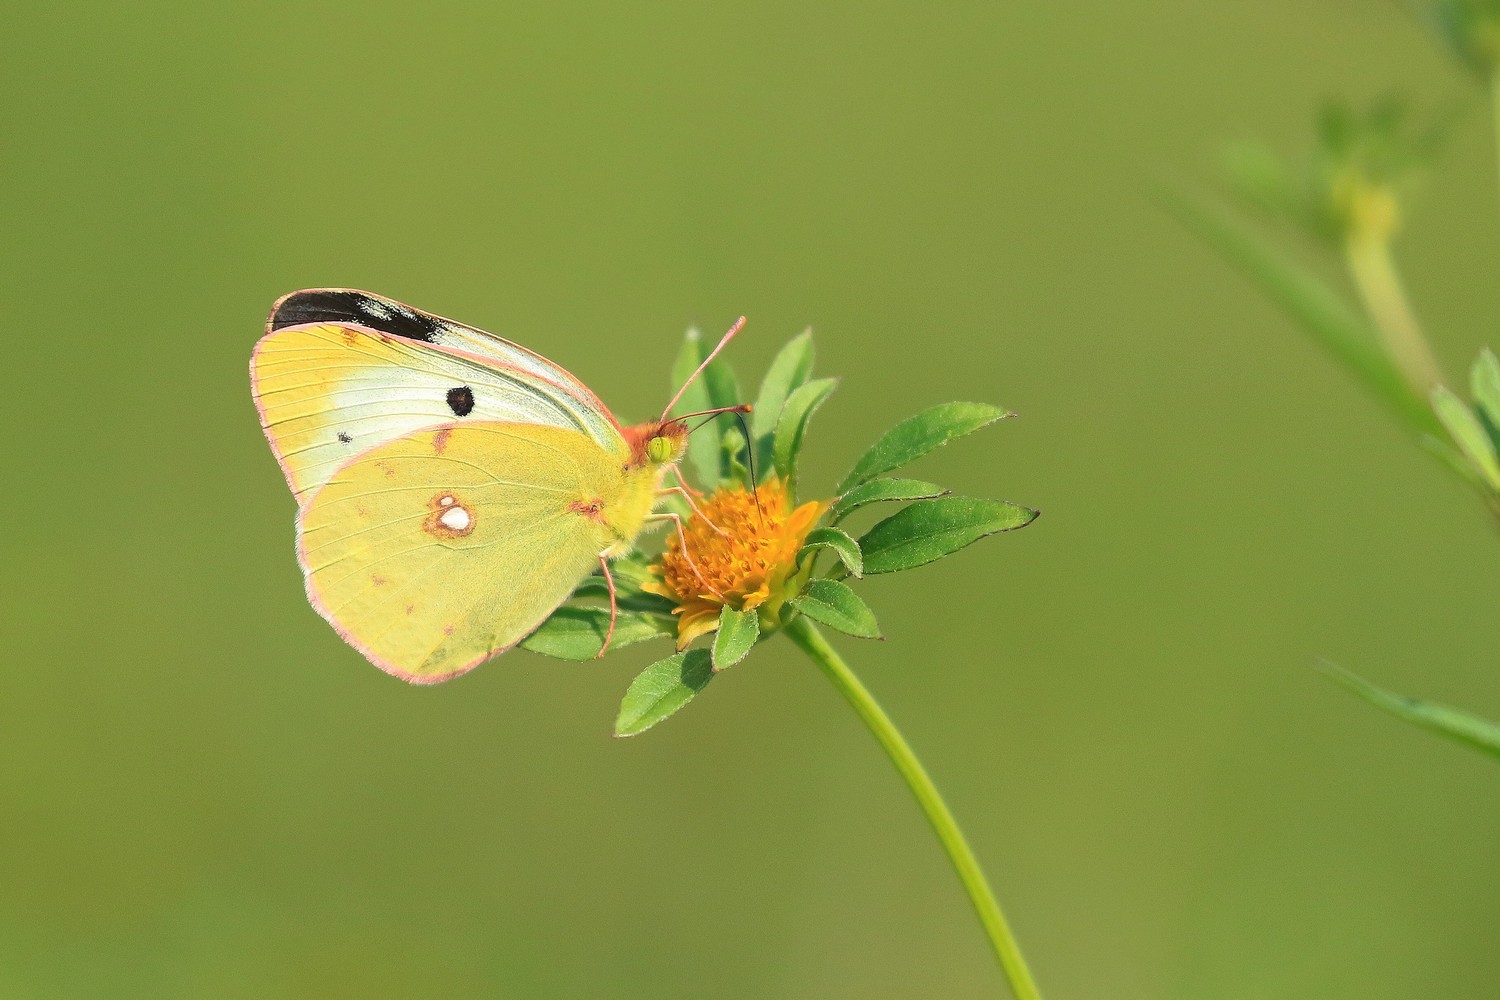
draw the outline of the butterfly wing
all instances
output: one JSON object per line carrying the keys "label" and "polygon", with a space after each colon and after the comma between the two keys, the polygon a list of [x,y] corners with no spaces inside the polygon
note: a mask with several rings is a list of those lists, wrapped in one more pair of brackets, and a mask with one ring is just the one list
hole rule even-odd
{"label": "butterfly wing", "polygon": [[299,512],[299,547],[310,601],[343,637],[384,670],[416,683],[436,683],[468,670],[529,634],[565,599],[607,548],[640,532],[641,516],[614,517],[634,505],[624,501],[642,490],[622,469],[629,456],[622,450],[608,451],[578,429],[485,421],[451,424],[410,433],[367,451],[339,469]]}
{"label": "butterfly wing", "polygon": [[285,295],[273,305],[265,327],[268,334],[287,327],[314,324],[354,326],[398,336],[406,340],[468,352],[547,381],[565,389],[571,396],[590,402],[599,412],[609,412],[597,398],[567,370],[515,343],[482,330],[420,310],[389,298],[356,289],[329,288],[304,290]]}
{"label": "butterfly wing", "polygon": [[341,466],[360,453],[414,431],[458,420],[510,421],[581,431],[601,447],[615,448],[623,439],[610,414],[596,401],[577,396],[570,388],[475,355],[352,326],[320,324],[285,328],[268,335],[257,344],[251,364],[253,390],[266,434],[300,505]]}
{"label": "butterfly wing", "polygon": [[459,419],[516,421],[581,430],[607,450],[620,446],[620,428],[603,403],[564,369],[508,341],[364,292],[321,290],[287,295],[272,310],[266,335],[257,345],[251,359],[252,389],[267,437],[300,504],[356,454],[412,431]]}

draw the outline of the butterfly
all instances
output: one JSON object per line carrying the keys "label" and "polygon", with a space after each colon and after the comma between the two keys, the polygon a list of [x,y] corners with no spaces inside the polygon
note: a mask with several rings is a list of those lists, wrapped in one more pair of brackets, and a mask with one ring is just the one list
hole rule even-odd
{"label": "butterfly", "polygon": [[[381,669],[412,683],[433,684],[455,677],[510,648],[538,627],[597,566],[609,585],[612,636],[617,604],[608,560],[628,553],[651,521],[682,521],[655,508],[672,492],[695,502],[677,466],[686,449],[685,418],[668,416],[688,386],[744,325],[741,316],[655,421],[623,427],[593,392],[560,366],[508,340],[368,292],[349,289],[313,289],[290,293],[275,302],[250,362],[251,386],[263,429],[297,502],[297,553],[311,604],[342,637]],[[714,412],[748,412],[744,405]]]}

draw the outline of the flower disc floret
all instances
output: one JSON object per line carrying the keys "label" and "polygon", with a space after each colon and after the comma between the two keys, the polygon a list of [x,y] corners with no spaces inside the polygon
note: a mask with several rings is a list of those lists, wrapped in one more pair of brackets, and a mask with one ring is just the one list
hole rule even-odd
{"label": "flower disc floret", "polygon": [[791,594],[789,584],[797,572],[797,553],[827,505],[814,501],[796,507],[783,482],[772,478],[752,492],[742,486],[725,487],[702,500],[684,525],[685,553],[681,538],[672,538],[660,560],[651,568],[656,578],[642,588],[669,598],[677,605],[679,649],[716,627],[722,607],[728,606],[736,610],[760,610],[763,616],[775,613]]}

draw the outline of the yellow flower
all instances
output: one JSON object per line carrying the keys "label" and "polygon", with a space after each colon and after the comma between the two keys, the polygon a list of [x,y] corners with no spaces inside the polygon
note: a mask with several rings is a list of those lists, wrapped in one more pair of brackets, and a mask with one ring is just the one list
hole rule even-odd
{"label": "yellow flower", "polygon": [[683,648],[696,638],[715,629],[724,605],[741,611],[758,609],[768,624],[791,593],[789,582],[797,571],[796,556],[808,533],[827,508],[827,503],[811,502],[792,509],[793,501],[783,483],[773,478],[760,485],[754,494],[740,486],[722,488],[699,503],[698,509],[685,523],[686,554],[680,537],[672,538],[661,558],[651,569],[656,578],[645,583],[641,589],[667,597],[677,605],[673,613],[679,615],[678,648]]}

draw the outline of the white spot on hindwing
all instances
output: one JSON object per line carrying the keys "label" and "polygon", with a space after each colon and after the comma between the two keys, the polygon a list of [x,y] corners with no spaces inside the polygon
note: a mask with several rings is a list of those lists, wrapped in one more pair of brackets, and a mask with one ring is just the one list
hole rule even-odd
{"label": "white spot on hindwing", "polygon": [[444,541],[460,538],[471,534],[475,528],[476,520],[474,513],[456,493],[446,491],[432,495],[427,504],[429,513],[422,526],[430,534]]}

